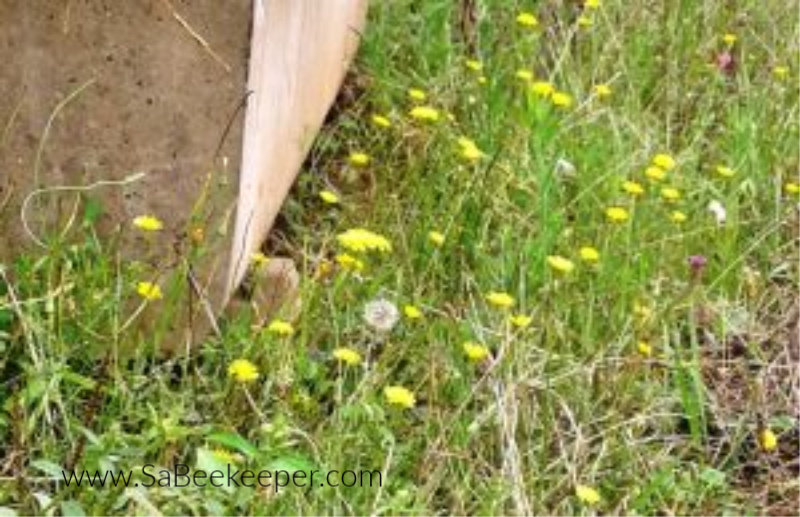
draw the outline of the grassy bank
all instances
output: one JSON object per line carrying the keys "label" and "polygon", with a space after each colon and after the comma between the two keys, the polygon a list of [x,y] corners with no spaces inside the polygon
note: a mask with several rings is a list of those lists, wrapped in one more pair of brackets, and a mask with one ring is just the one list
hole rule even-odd
{"label": "grassy bank", "polygon": [[[152,277],[150,266],[121,258],[114,236],[95,236],[93,204],[84,213],[84,232],[5,266],[0,281],[0,473],[0,509],[7,513],[336,514],[784,514],[797,512],[798,437],[797,416],[798,147],[797,10],[790,2],[597,2],[417,1],[374,1],[357,63],[334,118],[319,137],[266,253],[294,258],[301,275],[299,315],[279,315],[286,324],[257,326],[247,310],[226,320],[193,359],[153,360],[148,342],[124,360],[104,352],[126,341],[137,304],[160,313],[179,301],[137,284]],[[382,487],[234,488],[54,487],[40,477],[61,475],[62,467],[136,472],[149,463],[154,476],[177,463],[208,471],[234,464],[236,469],[381,471]]]}

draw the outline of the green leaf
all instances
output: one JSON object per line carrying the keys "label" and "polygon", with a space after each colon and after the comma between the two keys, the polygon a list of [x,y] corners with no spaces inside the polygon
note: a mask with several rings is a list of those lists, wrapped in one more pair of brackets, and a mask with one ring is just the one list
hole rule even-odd
{"label": "green leaf", "polygon": [[306,471],[315,470],[316,466],[312,461],[305,457],[297,455],[286,455],[275,458],[269,465],[269,470],[284,470],[289,472],[300,471]]}
{"label": "green leaf", "polygon": [[34,460],[29,465],[37,469],[54,478],[63,479],[63,468],[59,465],[55,463],[48,460]]}
{"label": "green leaf", "polygon": [[99,218],[103,212],[103,208],[101,202],[95,198],[88,197],[86,200],[84,211],[84,222],[89,225],[93,225]]}
{"label": "green leaf", "polygon": [[66,500],[61,503],[61,512],[64,517],[82,517],[87,516],[81,505],[77,502],[73,500]]}
{"label": "green leaf", "polygon": [[259,451],[253,444],[237,433],[233,432],[220,432],[211,434],[206,438],[210,441],[238,451],[251,458],[257,457]]}

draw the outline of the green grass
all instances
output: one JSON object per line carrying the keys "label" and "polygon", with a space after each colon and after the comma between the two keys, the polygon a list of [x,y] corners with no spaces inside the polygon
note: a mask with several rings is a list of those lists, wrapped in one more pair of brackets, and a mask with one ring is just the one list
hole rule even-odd
{"label": "green grass", "polygon": [[[604,1],[587,30],[576,26],[576,9],[554,2],[478,1],[473,36],[461,33],[456,1],[374,1],[354,72],[355,98],[322,133],[284,211],[284,247],[300,268],[302,305],[291,338],[253,328],[249,310],[233,316],[190,357],[159,360],[153,353],[156,338],[135,332],[136,281],[156,278],[157,267],[124,259],[117,236],[97,236],[92,228],[98,206],[89,204],[81,231],[4,266],[0,289],[0,474],[0,512],[60,514],[440,514],[770,514],[797,512],[796,354],[797,196],[785,190],[798,170],[797,9],[790,2]],[[382,488],[285,488],[277,496],[266,490],[175,488],[58,489],[41,480],[76,460],[80,469],[138,469],[145,464],[212,469],[226,463],[226,450],[239,467],[255,469],[382,470]],[[360,254],[365,272],[325,271],[342,249],[335,236],[352,227],[367,228],[391,240],[393,252]],[[377,297],[421,308],[422,320],[403,319],[390,333],[380,336],[364,324],[364,305]],[[570,109],[557,109],[514,75],[525,68],[574,97]],[[408,88],[423,88],[442,119],[431,124],[410,119]],[[149,303],[137,318],[168,313],[187,301],[161,277],[166,297]],[[659,184],[643,176],[655,154],[669,153],[678,164]],[[260,379],[241,385],[227,375],[229,362],[242,358],[256,364]],[[401,385],[415,393],[416,406],[405,410],[386,403],[383,387]],[[730,50],[738,65],[729,75],[715,65],[727,32],[739,38]],[[346,346],[359,351],[366,361],[357,368],[336,364],[331,351]],[[486,155],[477,163],[463,161],[456,139],[469,136]],[[461,351],[464,341],[483,343],[492,357],[475,365]],[[486,303],[488,291],[506,291],[517,302],[511,311]],[[763,427],[778,434],[777,450],[762,451],[756,438]],[[565,275],[547,265],[552,254],[572,259],[575,270]],[[602,498],[593,506],[575,496],[578,484],[595,488]],[[514,23],[521,9],[536,13],[541,25],[533,30]],[[620,225],[607,221],[606,208],[625,206],[631,218]],[[720,227],[706,207],[712,199],[724,204],[728,220]],[[346,164],[352,151],[366,151],[373,159],[366,169]],[[638,181],[647,192],[635,200],[620,187],[625,180]],[[581,261],[578,249],[593,245],[601,254],[597,265]],[[531,327],[517,330],[507,322],[510,314],[530,315]],[[324,205],[317,196],[322,189],[336,190],[340,206]],[[665,186],[679,188],[682,198],[670,204],[658,193]],[[703,255],[709,262],[698,274],[687,265],[691,255]],[[394,126],[377,129],[369,120],[374,113],[389,116]],[[470,57],[482,60],[486,82],[464,64]],[[604,100],[593,95],[593,86],[608,83],[613,93]],[[430,230],[446,235],[442,247],[429,242]],[[669,220],[674,209],[688,216],[682,225]],[[776,65],[790,66],[787,79],[774,76]],[[721,164],[737,174],[725,179],[714,171]],[[648,342],[653,354],[642,354],[638,343]],[[575,166],[565,174],[559,159]]]}

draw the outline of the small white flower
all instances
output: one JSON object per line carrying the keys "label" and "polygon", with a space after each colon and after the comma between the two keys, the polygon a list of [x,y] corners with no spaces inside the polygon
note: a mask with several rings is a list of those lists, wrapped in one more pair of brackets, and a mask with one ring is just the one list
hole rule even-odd
{"label": "small white flower", "polygon": [[364,319],[368,326],[379,332],[388,332],[392,330],[399,320],[400,314],[398,308],[390,301],[383,299],[379,299],[367,303],[364,310]]}
{"label": "small white flower", "polygon": [[576,172],[576,168],[574,164],[563,158],[559,158],[556,162],[555,167],[555,171],[556,175],[566,178],[570,178],[574,177]]}
{"label": "small white flower", "polygon": [[716,220],[717,224],[720,226],[724,225],[726,221],[726,217],[727,213],[722,203],[716,200],[712,200],[708,205],[708,209],[712,214]]}

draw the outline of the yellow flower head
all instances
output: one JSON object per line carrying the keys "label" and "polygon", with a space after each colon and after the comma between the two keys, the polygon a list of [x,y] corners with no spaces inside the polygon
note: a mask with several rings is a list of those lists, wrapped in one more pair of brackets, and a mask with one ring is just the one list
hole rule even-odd
{"label": "yellow flower head", "polygon": [[365,265],[363,261],[348,254],[344,253],[342,254],[338,254],[335,258],[336,263],[344,270],[348,271],[359,272],[363,272]]}
{"label": "yellow flower head", "polygon": [[228,370],[228,375],[233,378],[238,382],[244,383],[254,381],[260,376],[256,366],[251,362],[245,359],[237,359],[230,363]]}
{"label": "yellow flower head", "polygon": [[661,189],[661,195],[666,201],[671,202],[675,202],[681,198],[681,194],[679,190],[671,187],[666,187]]}
{"label": "yellow flower head", "polygon": [[658,166],[649,166],[645,171],[645,176],[654,181],[659,181],[663,180],[666,176],[666,171]]}
{"label": "yellow flower head", "polygon": [[594,94],[599,98],[606,98],[612,96],[612,91],[609,85],[605,84],[599,84],[594,86]]}
{"label": "yellow flower head", "polygon": [[651,357],[653,352],[652,347],[650,344],[644,341],[637,342],[637,349],[640,354],[645,357]]}
{"label": "yellow flower head", "polygon": [[471,139],[464,137],[458,138],[458,142],[460,149],[460,156],[466,160],[472,162],[476,161],[482,158],[484,154]]}
{"label": "yellow flower head", "polygon": [[430,122],[437,122],[440,118],[440,114],[438,110],[429,106],[416,106],[410,110],[409,115],[413,118],[421,121]]}
{"label": "yellow flower head", "polygon": [[483,65],[479,60],[471,59],[467,59],[465,62],[465,66],[470,70],[474,71],[475,72],[481,72],[483,69]]}
{"label": "yellow flower head", "polygon": [[362,228],[356,228],[348,230],[337,236],[338,243],[345,248],[353,252],[360,252],[375,251],[385,253],[391,252],[392,248],[391,243],[383,236]]}
{"label": "yellow flower head", "polygon": [[775,66],[772,71],[774,77],[779,80],[787,80],[790,71],[788,67],[784,66]]}
{"label": "yellow flower head", "polygon": [[768,428],[765,428],[759,433],[758,438],[759,444],[764,451],[770,452],[776,449],[778,444],[778,439],[776,435],[773,431]]}
{"label": "yellow flower head", "polygon": [[385,116],[377,114],[373,114],[371,118],[373,124],[381,128],[390,128],[392,124],[389,118]]}
{"label": "yellow flower head", "polygon": [[597,262],[600,260],[600,256],[599,252],[596,248],[589,246],[585,246],[580,248],[579,252],[581,259],[587,262]]}
{"label": "yellow flower head", "polygon": [[251,254],[251,261],[252,265],[256,268],[262,268],[268,264],[270,260],[264,253],[259,251]]}
{"label": "yellow flower head", "polygon": [[519,69],[521,70],[516,71],[515,76],[519,79],[523,81],[528,82],[532,81],[533,77],[533,73],[529,70],[523,69]]}
{"label": "yellow flower head", "polygon": [[435,231],[430,231],[428,234],[428,239],[434,246],[441,247],[445,242],[445,236],[441,232]]}
{"label": "yellow flower head", "polygon": [[555,88],[553,84],[549,82],[545,81],[537,81],[532,83],[530,88],[532,93],[542,97],[547,98],[551,96],[555,92]]}
{"label": "yellow flower head", "polygon": [[645,190],[642,185],[637,182],[631,181],[625,181],[622,186],[623,190],[627,193],[633,196],[640,196],[644,194]]}
{"label": "yellow flower head", "polygon": [[687,216],[685,213],[676,210],[676,211],[671,212],[670,216],[670,220],[675,223],[677,224],[681,224],[687,221]]}
{"label": "yellow flower head", "polygon": [[564,92],[554,92],[551,97],[551,101],[554,106],[565,109],[570,108],[573,104],[573,98],[568,94]]}
{"label": "yellow flower head", "polygon": [[133,225],[137,228],[146,231],[159,231],[163,229],[163,223],[159,219],[154,216],[150,215],[143,215],[136,217],[133,221]]}
{"label": "yellow flower head", "polygon": [[722,36],[722,38],[723,42],[727,45],[729,46],[733,46],[736,42],[738,38],[737,37],[737,36],[731,33],[727,33]]}
{"label": "yellow flower head", "polygon": [[601,7],[602,5],[602,1],[600,0],[585,0],[584,5],[585,8],[590,9],[597,9]]}
{"label": "yellow flower head", "polygon": [[736,171],[729,167],[720,165],[716,167],[716,173],[720,176],[724,178],[729,178],[733,177],[736,173]]}
{"label": "yellow flower head", "polygon": [[539,23],[537,18],[532,14],[528,12],[521,12],[516,18],[517,23],[522,26],[526,27],[535,28]]}
{"label": "yellow flower head", "polygon": [[592,27],[594,23],[593,19],[587,16],[578,16],[577,22],[578,26],[582,28],[588,28]]}
{"label": "yellow flower head", "polygon": [[577,485],[575,491],[576,495],[581,502],[587,505],[592,506],[597,504],[601,501],[601,497],[598,491],[591,487],[584,485]]}
{"label": "yellow flower head", "polygon": [[214,458],[226,464],[234,464],[242,458],[226,449],[219,448],[215,448],[212,452]]}
{"label": "yellow flower head", "polygon": [[652,160],[652,164],[666,171],[671,171],[676,167],[676,163],[674,159],[671,155],[661,153],[655,155]]}
{"label": "yellow flower head", "polygon": [[341,347],[333,350],[332,354],[334,358],[338,361],[346,364],[350,366],[354,366],[359,365],[362,361],[362,356],[356,351],[350,348],[345,347]]}
{"label": "yellow flower head", "polygon": [[383,389],[386,401],[391,405],[398,406],[407,409],[413,408],[416,403],[416,396],[409,390],[400,386],[388,386]]}
{"label": "yellow flower head", "polygon": [[349,157],[349,162],[352,166],[359,167],[364,167],[368,165],[370,161],[370,157],[366,153],[360,152],[352,152]]}
{"label": "yellow flower head", "polygon": [[497,292],[491,291],[486,296],[486,300],[492,305],[499,308],[506,309],[510,308],[514,306],[515,302],[514,298],[510,295],[506,293],[502,292]]}
{"label": "yellow flower head", "polygon": [[274,319],[267,327],[267,331],[275,334],[281,336],[285,336],[287,337],[293,335],[295,331],[293,325],[289,322],[278,319]]}
{"label": "yellow flower head", "polygon": [[613,206],[606,209],[606,215],[608,219],[612,222],[617,223],[623,223],[627,221],[630,217],[629,212],[625,208],[617,206]]}
{"label": "yellow flower head", "polygon": [[424,102],[427,98],[426,92],[420,89],[413,88],[408,90],[408,95],[410,99],[420,102]]}
{"label": "yellow flower head", "polygon": [[800,184],[799,184],[795,182],[787,182],[784,186],[784,191],[788,194],[792,195],[796,195],[800,194]]}
{"label": "yellow flower head", "polygon": [[567,274],[572,273],[575,267],[574,263],[570,260],[564,257],[555,255],[547,256],[547,262],[550,267],[556,271],[563,274]]}
{"label": "yellow flower head", "polygon": [[462,346],[464,353],[470,361],[476,362],[480,362],[486,359],[490,354],[489,349],[485,346],[481,344],[470,341],[466,341]]}
{"label": "yellow flower head", "polygon": [[163,294],[161,289],[159,285],[151,282],[144,281],[137,284],[137,293],[143,298],[148,301],[154,301],[163,298]]}
{"label": "yellow flower head", "polygon": [[335,193],[331,191],[327,190],[322,190],[319,194],[320,199],[324,202],[328,204],[339,204],[340,200],[339,196]]}
{"label": "yellow flower head", "polygon": [[405,305],[403,309],[404,314],[407,319],[412,320],[417,320],[422,318],[423,314],[419,308],[413,305]]}
{"label": "yellow flower head", "polygon": [[517,314],[509,316],[509,323],[513,326],[517,328],[522,329],[527,328],[532,322],[532,317],[524,314]]}

